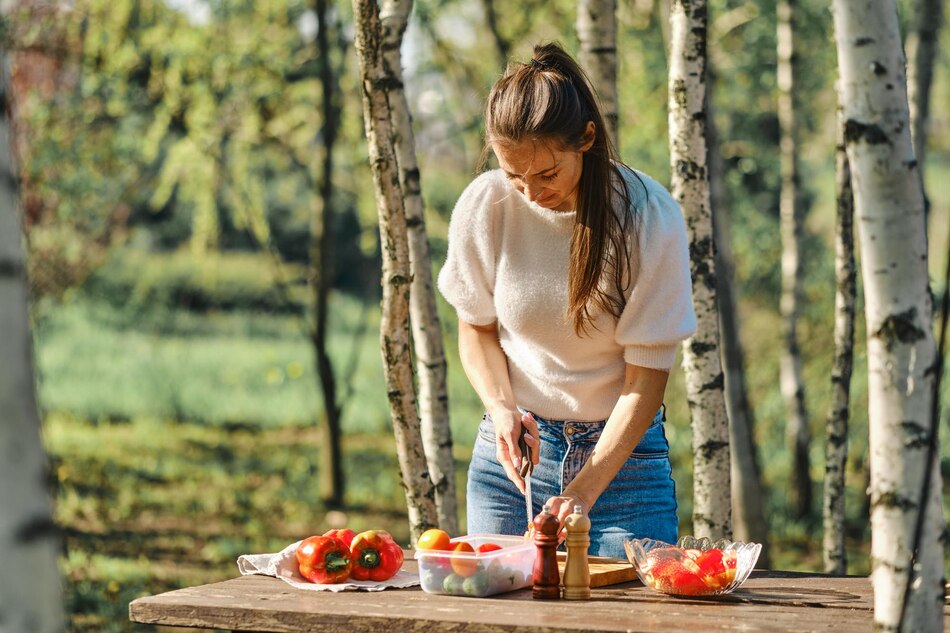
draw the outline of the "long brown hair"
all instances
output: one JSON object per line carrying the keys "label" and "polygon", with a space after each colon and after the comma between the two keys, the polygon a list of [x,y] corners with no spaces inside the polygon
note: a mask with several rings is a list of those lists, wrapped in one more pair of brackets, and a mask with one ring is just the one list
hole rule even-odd
{"label": "long brown hair", "polygon": [[[577,209],[570,248],[567,313],[578,335],[584,333],[594,320],[594,311],[606,311],[619,318],[624,307],[630,254],[626,235],[630,197],[618,167],[620,162],[608,134],[597,99],[586,75],[575,60],[555,42],[536,46],[531,62],[510,64],[504,76],[491,88],[486,107],[486,156],[492,143],[517,142],[528,140],[554,142],[564,149],[577,150],[591,139],[587,134],[588,122],[594,122],[595,134],[593,145],[582,156],[582,170],[577,192]],[[611,277],[602,280],[608,270]]]}

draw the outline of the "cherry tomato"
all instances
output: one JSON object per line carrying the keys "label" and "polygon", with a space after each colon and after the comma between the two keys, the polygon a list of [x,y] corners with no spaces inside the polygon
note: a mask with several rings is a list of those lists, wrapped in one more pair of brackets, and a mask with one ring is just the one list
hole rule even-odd
{"label": "cherry tomato", "polygon": [[438,528],[432,528],[422,533],[419,538],[416,544],[416,549],[435,550],[452,550],[452,545],[450,542],[450,537],[448,533]]}
{"label": "cherry tomato", "polygon": [[[451,565],[454,572],[460,576],[465,577],[473,575],[478,570],[478,562],[473,558],[469,558],[461,556],[452,556]],[[459,542],[454,544],[452,550],[453,554],[474,554],[474,549],[470,543],[464,542]]]}
{"label": "cherry tomato", "polygon": [[493,543],[488,543],[484,543],[480,545],[476,549],[476,554],[481,554],[499,550],[503,549],[500,545]]}

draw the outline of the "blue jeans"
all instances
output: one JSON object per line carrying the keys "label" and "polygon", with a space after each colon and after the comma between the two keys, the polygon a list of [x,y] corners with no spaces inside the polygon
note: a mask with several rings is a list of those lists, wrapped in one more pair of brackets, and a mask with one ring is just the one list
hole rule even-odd
{"label": "blue jeans", "polygon": [[[625,558],[624,540],[646,537],[676,543],[678,529],[677,508],[668,444],[664,431],[665,412],[661,409],[628,459],[589,513],[591,525],[589,554]],[[507,477],[495,454],[495,436],[492,421],[486,413],[480,425],[468,473],[467,494],[468,534],[523,534],[528,526],[524,497]],[[538,514],[547,498],[561,494],[588,460],[604,426],[604,422],[551,421],[536,416],[541,441],[540,460],[532,475],[533,514]]]}

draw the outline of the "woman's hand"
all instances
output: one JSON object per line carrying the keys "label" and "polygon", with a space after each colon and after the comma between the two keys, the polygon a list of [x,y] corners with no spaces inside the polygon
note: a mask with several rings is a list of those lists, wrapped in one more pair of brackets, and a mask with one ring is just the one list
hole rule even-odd
{"label": "woman's hand", "polygon": [[493,422],[496,442],[496,458],[503,467],[508,478],[512,481],[522,494],[525,494],[525,483],[520,474],[523,456],[519,446],[519,439],[522,433],[522,428],[525,428],[524,438],[533,464],[539,463],[539,448],[540,444],[538,426],[532,414],[528,413],[523,414],[516,409],[500,409],[496,411],[490,411],[489,415]]}
{"label": "woman's hand", "polygon": [[572,491],[568,488],[560,495],[551,497],[545,502],[549,507],[549,512],[557,516],[558,518],[560,529],[564,528],[565,522],[568,516],[573,513],[575,505],[581,505],[585,514],[589,514],[590,508],[586,499],[581,495]]}

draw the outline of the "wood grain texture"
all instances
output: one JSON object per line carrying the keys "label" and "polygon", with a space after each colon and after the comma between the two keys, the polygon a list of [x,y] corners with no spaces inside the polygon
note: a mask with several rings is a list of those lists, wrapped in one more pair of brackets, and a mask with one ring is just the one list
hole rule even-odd
{"label": "wood grain texture", "polygon": [[[739,592],[722,597],[700,599],[676,598],[657,594],[635,582],[593,589],[591,601],[532,601],[530,588],[482,599],[427,594],[417,588],[376,592],[308,592],[295,590],[274,577],[250,576],[134,600],[130,606],[130,619],[138,623],[280,633],[302,631],[325,632],[346,630],[358,633],[380,631],[509,633],[583,631],[644,631],[685,632],[724,630],[798,632],[802,631],[867,632],[873,625],[871,584],[865,577],[843,577],[762,571],[754,573]],[[950,609],[944,609],[945,628],[950,629]]]}
{"label": "wood grain texture", "polygon": [[[637,579],[637,575],[633,566],[627,561],[619,559],[599,559],[595,557],[591,557],[588,564],[590,572],[590,584],[591,588],[603,587],[632,581]],[[566,564],[566,558],[559,556],[558,561],[559,569],[563,584],[564,575]]]}

